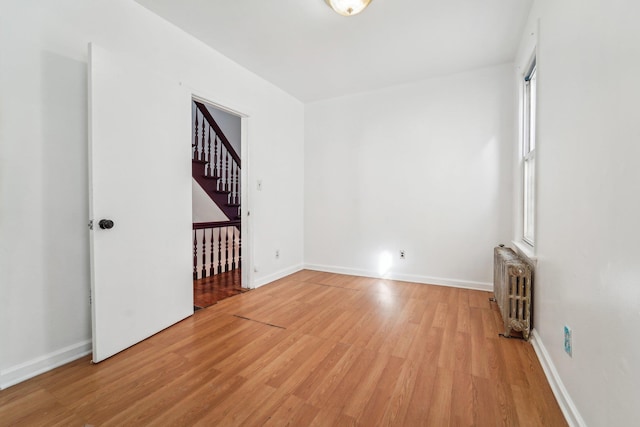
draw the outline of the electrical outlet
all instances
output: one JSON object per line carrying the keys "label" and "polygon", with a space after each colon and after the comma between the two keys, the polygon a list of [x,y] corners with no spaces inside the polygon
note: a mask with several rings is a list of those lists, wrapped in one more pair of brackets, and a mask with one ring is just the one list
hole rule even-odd
{"label": "electrical outlet", "polygon": [[405,250],[400,250],[400,259],[405,259],[405,254],[406,256]]}
{"label": "electrical outlet", "polygon": [[571,329],[567,326],[565,324],[564,329],[564,349],[567,354],[571,357],[572,357],[572,333]]}
{"label": "electrical outlet", "polygon": [[278,259],[279,259],[280,255],[280,253],[278,249],[275,251],[275,258]]}

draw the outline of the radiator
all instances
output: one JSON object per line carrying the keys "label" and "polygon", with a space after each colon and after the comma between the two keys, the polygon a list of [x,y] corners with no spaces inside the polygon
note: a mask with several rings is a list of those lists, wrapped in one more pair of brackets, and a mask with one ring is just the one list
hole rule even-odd
{"label": "radiator", "polygon": [[529,339],[531,328],[531,298],[532,276],[531,266],[520,258],[512,249],[498,246],[494,250],[494,294],[504,322],[504,336],[510,337],[512,331],[520,331],[525,340]]}

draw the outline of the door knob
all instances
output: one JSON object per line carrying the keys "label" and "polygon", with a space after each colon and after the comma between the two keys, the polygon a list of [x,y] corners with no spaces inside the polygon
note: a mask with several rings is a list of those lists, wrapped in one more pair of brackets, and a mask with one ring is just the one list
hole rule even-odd
{"label": "door knob", "polygon": [[113,228],[114,224],[115,223],[111,220],[107,219],[103,219],[99,221],[99,224],[98,224],[101,229],[109,229]]}

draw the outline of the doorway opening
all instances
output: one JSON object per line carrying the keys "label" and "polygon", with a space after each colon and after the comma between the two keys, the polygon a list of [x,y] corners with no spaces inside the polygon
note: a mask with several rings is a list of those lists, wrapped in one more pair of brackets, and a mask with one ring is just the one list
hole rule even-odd
{"label": "doorway opening", "polygon": [[225,298],[239,294],[249,290],[242,286],[242,256],[243,246],[241,220],[242,194],[241,170],[242,130],[241,117],[228,112],[195,98],[192,101],[192,207],[193,273],[194,310],[208,307]]}

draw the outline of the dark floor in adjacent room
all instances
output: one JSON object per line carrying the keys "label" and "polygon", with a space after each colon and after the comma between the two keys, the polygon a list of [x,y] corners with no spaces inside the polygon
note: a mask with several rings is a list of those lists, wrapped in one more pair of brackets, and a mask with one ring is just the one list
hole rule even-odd
{"label": "dark floor in adjacent room", "polygon": [[241,287],[241,269],[221,273],[216,275],[193,281],[194,293],[194,311],[211,306],[226,298],[248,291],[250,289]]}

